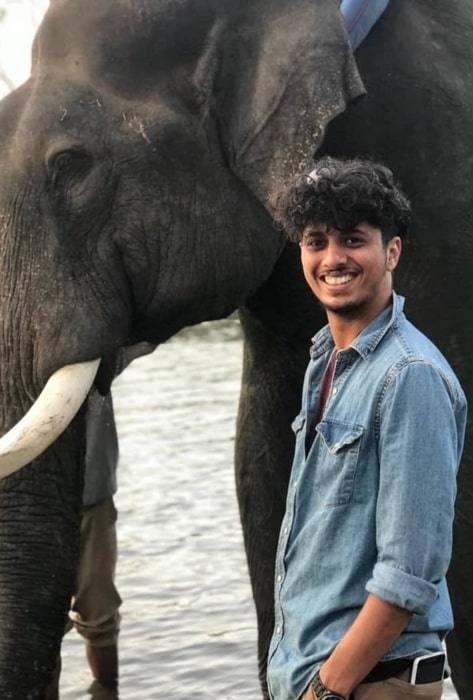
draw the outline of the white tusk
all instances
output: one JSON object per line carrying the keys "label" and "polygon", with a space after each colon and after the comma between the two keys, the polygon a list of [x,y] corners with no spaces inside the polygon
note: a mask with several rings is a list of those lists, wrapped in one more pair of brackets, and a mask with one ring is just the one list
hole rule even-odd
{"label": "white tusk", "polygon": [[0,479],[18,470],[35,459],[60,436],[80,409],[93,383],[100,361],[96,360],[62,367],[50,377],[40,395],[25,416],[7,433],[0,440]]}

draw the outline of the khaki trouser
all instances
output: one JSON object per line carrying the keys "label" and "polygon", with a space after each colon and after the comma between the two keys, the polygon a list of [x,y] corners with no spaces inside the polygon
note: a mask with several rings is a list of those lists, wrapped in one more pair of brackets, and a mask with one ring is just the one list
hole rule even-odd
{"label": "khaki trouser", "polygon": [[80,556],[76,582],[76,592],[71,602],[70,621],[66,633],[73,626],[92,646],[108,646],[116,644],[120,623],[120,615],[118,611],[121,600],[114,583],[115,569],[117,555],[116,526],[117,514],[112,497],[84,510],[81,523]]}
{"label": "khaki trouser", "polygon": [[[360,684],[353,692],[351,696],[351,700],[415,700],[419,699],[426,700],[440,700],[443,689],[443,681],[439,681],[432,683],[414,685],[408,682],[409,672],[407,672],[395,677],[379,682]],[[310,686],[304,693],[301,700],[316,700],[315,692]]]}
{"label": "khaki trouser", "polygon": [[414,700],[418,699],[427,700],[440,700],[443,689],[443,681],[414,685],[400,678],[391,678],[382,682],[361,684],[355,690],[352,695],[353,700]]}

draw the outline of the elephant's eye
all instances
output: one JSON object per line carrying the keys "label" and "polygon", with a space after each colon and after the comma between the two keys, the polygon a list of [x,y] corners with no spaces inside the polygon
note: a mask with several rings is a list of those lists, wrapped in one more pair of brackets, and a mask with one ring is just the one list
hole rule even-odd
{"label": "elephant's eye", "polygon": [[48,165],[51,181],[54,187],[71,178],[78,178],[82,177],[89,171],[92,164],[92,157],[83,151],[72,149],[68,149],[54,154],[49,160]]}

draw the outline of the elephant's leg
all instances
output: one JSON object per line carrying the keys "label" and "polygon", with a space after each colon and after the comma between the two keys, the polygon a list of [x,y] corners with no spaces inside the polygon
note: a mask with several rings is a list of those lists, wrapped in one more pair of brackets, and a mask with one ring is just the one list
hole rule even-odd
{"label": "elephant's leg", "polygon": [[284,341],[272,332],[247,310],[242,315],[242,324],[246,333],[242,386],[237,429],[236,452],[236,479],[240,512],[253,595],[256,607],[258,631],[258,667],[263,696],[267,697],[266,676],[267,654],[273,628],[274,565],[280,526],[284,512],[287,487],[293,455],[294,444],[291,423],[299,409],[303,371],[308,357],[308,342],[301,348]]}
{"label": "elephant's leg", "polygon": [[286,490],[292,455],[292,443],[287,426],[278,413],[281,409],[270,387],[266,388],[264,399],[260,398],[257,386],[245,380],[240,403],[236,447],[236,480],[240,512],[253,595],[256,607],[258,634],[258,670],[263,696],[267,698],[266,681],[267,654],[273,628],[274,563],[280,525],[284,511]]}
{"label": "elephant's leg", "polygon": [[473,501],[473,459],[471,455],[471,446],[467,445],[459,476],[458,493],[454,526],[454,543],[452,560],[448,574],[448,583],[454,611],[454,629],[447,637],[447,647],[453,682],[461,700],[473,700],[473,595],[466,595],[472,588],[471,576],[473,557],[473,514],[471,508]]}

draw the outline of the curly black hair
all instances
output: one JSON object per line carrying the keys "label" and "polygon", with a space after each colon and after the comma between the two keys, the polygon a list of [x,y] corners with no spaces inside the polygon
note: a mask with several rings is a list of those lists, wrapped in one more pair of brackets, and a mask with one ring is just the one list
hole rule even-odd
{"label": "curly black hair", "polygon": [[394,181],[393,173],[384,165],[368,160],[325,157],[315,161],[313,169],[297,176],[277,198],[275,221],[277,227],[284,231],[290,240],[299,242],[305,227],[310,223],[322,224],[344,232],[352,231],[358,224],[365,222],[381,230],[383,241],[387,242],[394,236],[405,237],[411,220],[411,208],[409,200]]}

